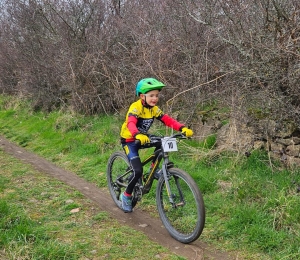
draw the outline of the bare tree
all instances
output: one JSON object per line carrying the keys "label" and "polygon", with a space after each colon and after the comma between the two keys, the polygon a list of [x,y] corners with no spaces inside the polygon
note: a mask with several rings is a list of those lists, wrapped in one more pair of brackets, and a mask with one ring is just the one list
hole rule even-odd
{"label": "bare tree", "polygon": [[229,107],[245,122],[254,119],[258,114],[278,120],[293,120],[299,125],[299,49],[299,3],[295,0],[284,1],[274,0],[206,0],[202,1],[186,0],[135,0],[129,1],[77,0],[73,1],[63,0],[4,1],[1,12],[0,87],[2,92],[21,93],[33,98],[36,109],[51,110],[63,105],[71,106],[74,110],[87,114],[117,112],[134,99],[134,90],[136,82],[143,77],[156,77],[167,84],[164,101],[168,101],[168,108],[171,113],[183,107],[188,103],[193,109],[186,114],[185,119],[198,118],[199,111],[208,104],[221,103]]}

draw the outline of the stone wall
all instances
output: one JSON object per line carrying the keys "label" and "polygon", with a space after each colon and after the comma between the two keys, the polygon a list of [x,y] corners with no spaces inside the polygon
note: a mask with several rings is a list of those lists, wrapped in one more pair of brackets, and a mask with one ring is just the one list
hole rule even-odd
{"label": "stone wall", "polygon": [[203,138],[211,134],[217,134],[216,149],[234,151],[236,152],[249,154],[256,149],[264,149],[269,152],[271,157],[278,159],[284,164],[289,167],[300,167],[300,129],[296,127],[293,123],[285,122],[280,124],[272,120],[262,120],[255,123],[255,125],[251,126],[241,123],[233,119],[230,119],[228,124],[222,126],[219,120],[212,120],[197,127],[197,132]]}

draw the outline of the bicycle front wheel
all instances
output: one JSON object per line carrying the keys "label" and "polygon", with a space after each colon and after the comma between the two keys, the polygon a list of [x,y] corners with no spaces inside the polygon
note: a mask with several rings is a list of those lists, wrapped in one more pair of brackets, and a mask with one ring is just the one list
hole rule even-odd
{"label": "bicycle front wheel", "polygon": [[190,243],[199,238],[203,230],[205,222],[205,209],[202,195],[195,181],[185,172],[177,168],[170,168],[168,171],[168,180],[171,192],[171,196],[174,203],[172,205],[169,198],[164,178],[160,178],[157,185],[156,194],[156,198],[157,208],[161,219],[164,225],[172,237],[183,243]]}
{"label": "bicycle front wheel", "polygon": [[107,181],[109,190],[112,197],[117,206],[122,210],[121,193],[125,191],[127,183],[126,177],[128,177],[129,173],[128,175],[123,177],[122,179],[121,175],[126,173],[130,166],[127,156],[122,152],[114,152],[110,157],[108,161],[106,174],[107,176]]}

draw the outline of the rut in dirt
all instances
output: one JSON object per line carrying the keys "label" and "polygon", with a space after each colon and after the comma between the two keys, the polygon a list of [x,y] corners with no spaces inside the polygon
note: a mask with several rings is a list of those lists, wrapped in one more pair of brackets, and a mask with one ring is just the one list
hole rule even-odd
{"label": "rut in dirt", "polygon": [[217,250],[205,243],[201,241],[201,237],[196,241],[187,245],[179,242],[173,239],[162,225],[161,220],[151,218],[147,213],[137,209],[132,213],[128,214],[123,213],[113,202],[107,190],[101,189],[94,184],[88,182],[71,172],[67,171],[40,157],[35,154],[30,152],[25,149],[14,144],[0,135],[0,148],[5,152],[19,159],[25,163],[30,164],[37,170],[59,180],[81,192],[86,197],[94,202],[94,204],[102,210],[106,211],[114,218],[124,225],[128,225],[134,229],[141,231],[145,234],[152,240],[169,249],[174,253],[189,259],[201,260],[202,259],[226,260],[237,259],[237,257]]}

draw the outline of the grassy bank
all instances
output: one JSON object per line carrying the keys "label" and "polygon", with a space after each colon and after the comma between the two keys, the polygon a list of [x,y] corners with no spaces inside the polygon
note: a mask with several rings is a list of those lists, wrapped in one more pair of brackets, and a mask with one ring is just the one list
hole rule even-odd
{"label": "grassy bank", "polygon": [[[297,185],[300,181],[299,170],[287,171],[278,164],[276,168],[269,168],[269,157],[261,151],[254,151],[250,157],[244,157],[232,154],[215,154],[210,157],[211,151],[201,148],[201,144],[195,141],[188,141],[179,145],[180,153],[172,155],[172,159],[178,166],[191,174],[198,184],[203,193],[206,206],[207,216],[206,226],[200,239],[210,243],[221,249],[238,251],[240,259],[300,259],[300,214],[299,210],[300,198],[297,192]],[[33,113],[25,103],[9,97],[1,96],[0,101],[0,133],[20,145],[75,173],[100,187],[106,187],[105,171],[107,159],[112,152],[120,149],[118,134],[123,116],[100,116],[86,117],[68,112],[57,111],[49,114],[41,113]],[[146,197],[141,206],[155,214],[156,209]],[[164,128],[156,125],[153,132],[165,132]]]}
{"label": "grassy bank", "polygon": [[[65,185],[34,170],[30,167],[0,151],[0,163],[1,167],[0,186],[0,259],[39,259],[43,260],[74,259],[124,259],[125,256],[132,259],[153,259],[159,256],[160,259],[184,259],[171,253],[166,249],[151,241],[143,234],[121,225],[112,219],[107,213],[95,208],[93,204],[77,191]],[[145,256],[144,250],[148,250]]]}

